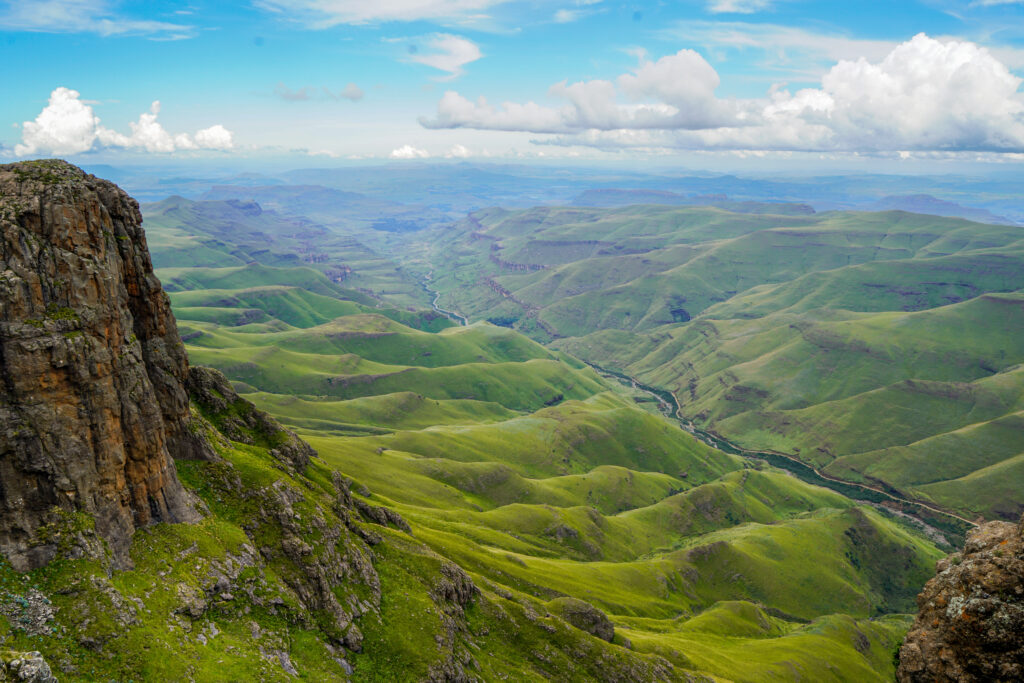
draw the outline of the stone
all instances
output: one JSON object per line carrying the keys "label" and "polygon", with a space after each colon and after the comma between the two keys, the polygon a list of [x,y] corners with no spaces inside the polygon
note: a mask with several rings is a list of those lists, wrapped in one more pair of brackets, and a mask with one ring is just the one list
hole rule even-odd
{"label": "stone", "polygon": [[47,663],[39,652],[22,652],[0,651],[0,680],[15,683],[58,683]]}
{"label": "stone", "polygon": [[0,552],[18,571],[44,566],[62,548],[38,533],[57,510],[88,515],[95,521],[95,532],[110,545],[115,566],[130,566],[128,549],[134,529],[156,522],[189,522],[199,519],[195,498],[182,487],[175,472],[174,458],[211,457],[210,447],[190,430],[189,398],[185,388],[188,364],[167,297],[153,271],[138,204],[120,189],[62,161],[36,161],[0,165],[0,488]]}
{"label": "stone", "polygon": [[1024,517],[1019,525],[1003,522],[989,522],[970,532],[963,551],[937,562],[937,575],[927,583],[918,597],[919,613],[900,651],[897,678],[900,683],[972,682],[1024,681]]}
{"label": "stone", "polygon": [[550,601],[549,609],[566,622],[575,627],[608,642],[612,642],[614,638],[614,627],[605,613],[587,602],[567,596]]}
{"label": "stone", "polygon": [[216,369],[204,367],[190,367],[186,386],[193,399],[203,412],[211,418],[220,432],[232,440],[267,447],[273,457],[300,472],[304,472],[311,458],[317,457],[316,451],[293,432],[285,428],[275,419],[238,395],[226,377]]}

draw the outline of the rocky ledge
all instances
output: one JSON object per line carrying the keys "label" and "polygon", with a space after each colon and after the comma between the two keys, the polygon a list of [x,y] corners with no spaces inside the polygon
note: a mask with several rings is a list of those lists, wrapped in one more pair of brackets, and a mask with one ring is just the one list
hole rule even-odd
{"label": "rocky ledge", "polygon": [[897,679],[902,683],[986,682],[992,683],[1024,680],[1024,517],[1018,525],[1005,522],[990,522],[969,533],[963,551],[939,561],[936,577],[929,581],[918,598],[919,614],[901,649]]}

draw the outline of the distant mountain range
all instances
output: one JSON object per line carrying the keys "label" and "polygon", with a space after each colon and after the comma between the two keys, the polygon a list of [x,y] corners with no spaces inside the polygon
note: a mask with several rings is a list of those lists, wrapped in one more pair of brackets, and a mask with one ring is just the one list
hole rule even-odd
{"label": "distant mountain range", "polygon": [[916,213],[943,216],[959,217],[982,223],[1016,225],[1017,223],[1005,217],[996,215],[987,210],[969,207],[952,202],[942,200],[927,194],[917,194],[900,196],[887,196],[870,205],[869,209],[881,211],[888,210],[901,210]]}

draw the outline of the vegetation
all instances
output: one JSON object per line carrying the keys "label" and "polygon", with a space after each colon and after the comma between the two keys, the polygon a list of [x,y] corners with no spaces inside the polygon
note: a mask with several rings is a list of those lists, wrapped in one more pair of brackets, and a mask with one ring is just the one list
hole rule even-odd
{"label": "vegetation", "polygon": [[[440,556],[466,569],[487,600],[465,610],[472,634],[493,633],[488,657],[474,656],[486,681],[500,678],[501,672],[585,680],[579,660],[566,657],[564,634],[619,657],[656,657],[671,679],[699,673],[738,680],[762,680],[805,647],[832,654],[798,656],[800,670],[824,680],[884,680],[892,673],[891,652],[909,623],[902,617],[879,617],[912,611],[914,596],[940,553],[930,541],[895,518],[764,465],[710,448],[636,401],[630,390],[601,378],[583,364],[508,329],[485,323],[433,331],[403,325],[392,310],[362,311],[309,296],[299,288],[217,288],[172,293],[192,363],[217,366],[253,401],[298,431],[321,454],[317,466],[346,473],[369,496],[366,502],[396,510],[409,524],[416,542],[392,530],[375,550],[382,587],[382,622],[364,628],[363,654],[353,658],[357,677],[405,680],[403,672],[422,670],[421,656],[444,630],[422,588]],[[617,633],[610,644],[565,624],[552,602],[572,598],[606,614]],[[496,605],[520,625],[539,619],[536,635],[512,635],[491,606]],[[761,667],[734,664],[744,652],[757,653]],[[714,637],[703,634],[732,610],[743,616],[722,622]],[[241,309],[258,311],[244,322],[232,317]],[[830,673],[837,660],[852,675]],[[202,282],[183,270],[179,282]],[[773,626],[759,633],[763,613]],[[530,665],[533,650],[545,657]]]}
{"label": "vegetation", "polygon": [[795,457],[831,476],[880,487],[967,515],[1016,519],[1024,509],[1017,493],[1024,484],[1019,438],[998,438],[1022,410],[1024,349],[1019,331],[1024,325],[1024,236],[1017,227],[892,211],[874,213],[840,212],[806,215],[738,214],[716,208],[643,205],[609,209],[575,207],[477,211],[456,230],[434,236],[418,258],[431,261],[443,304],[475,319],[514,318],[517,329],[579,357],[672,393],[694,425],[756,451],[776,451]]}

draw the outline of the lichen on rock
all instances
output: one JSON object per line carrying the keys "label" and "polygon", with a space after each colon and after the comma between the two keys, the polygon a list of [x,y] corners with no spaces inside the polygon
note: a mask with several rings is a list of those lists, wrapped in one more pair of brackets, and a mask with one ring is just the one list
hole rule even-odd
{"label": "lichen on rock", "polygon": [[990,522],[979,527],[968,535],[963,551],[937,562],[937,576],[928,582],[918,598],[919,613],[901,649],[897,678],[902,683],[1024,681],[1024,517],[1018,525],[1005,522]]}

